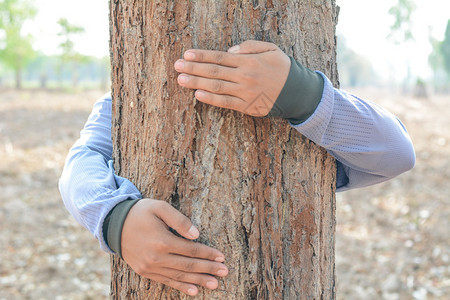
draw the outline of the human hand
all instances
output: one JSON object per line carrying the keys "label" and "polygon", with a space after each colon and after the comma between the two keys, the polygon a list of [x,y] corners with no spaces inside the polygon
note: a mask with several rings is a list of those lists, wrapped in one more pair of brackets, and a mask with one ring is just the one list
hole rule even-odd
{"label": "human hand", "polygon": [[288,77],[290,66],[290,58],[274,44],[260,41],[248,40],[237,46],[231,47],[228,52],[194,49],[187,50],[184,54],[184,59],[180,59],[175,62],[175,70],[181,73],[178,77],[179,85],[196,90],[195,96],[199,101],[220,107],[232,109],[253,116],[265,116],[270,112]]}
{"label": "human hand", "polygon": [[[133,206],[128,214],[123,227],[121,239],[122,255],[124,259],[132,269],[142,276],[167,285],[189,295],[194,296],[198,293],[197,284],[210,289],[218,288],[218,281],[213,275],[224,277],[228,274],[228,268],[222,263],[225,259],[221,252],[208,246],[190,241],[185,239],[195,240],[199,235],[199,231],[194,227],[189,219],[174,208],[167,202],[149,199],[142,199]],[[169,231],[169,227],[175,230],[186,239],[177,236]]]}

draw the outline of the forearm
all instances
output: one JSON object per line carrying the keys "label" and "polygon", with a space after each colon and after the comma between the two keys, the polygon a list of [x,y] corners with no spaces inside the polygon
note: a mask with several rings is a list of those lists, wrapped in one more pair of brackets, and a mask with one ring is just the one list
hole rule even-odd
{"label": "forearm", "polygon": [[126,200],[117,204],[107,215],[103,224],[103,236],[107,243],[110,249],[117,254],[122,258],[121,237],[125,220],[128,214],[131,209],[140,199],[136,199],[134,200]]}
{"label": "forearm", "polygon": [[375,184],[392,178],[412,168],[415,162],[415,155],[411,140],[403,124],[393,115],[377,105],[361,99],[349,94],[333,88],[331,83],[324,75],[325,83],[323,96],[314,114],[303,123],[296,125],[292,124],[294,128],[317,144],[323,147],[339,161],[338,175],[345,176],[338,179],[338,191]]}
{"label": "forearm", "polygon": [[99,241],[102,249],[109,252],[111,251],[105,242],[102,229],[104,220],[111,209],[121,202],[128,199],[140,199],[141,195],[135,186],[128,180],[115,175],[111,158],[112,146],[110,127],[111,121],[111,100],[107,98],[97,102],[78,140],[69,151],[59,183],[60,192],[65,205],[69,211],[79,223],[89,230]]}
{"label": "forearm", "polygon": [[[362,100],[334,89],[326,77],[305,68],[291,58],[291,67],[287,81],[269,115],[287,118],[297,130],[325,149],[337,159],[337,185],[338,191],[374,184],[391,178],[411,168],[414,163],[415,157],[411,141],[401,122],[394,116],[376,105]],[[135,201],[131,201],[115,206],[108,219],[108,223],[104,226],[105,236],[110,244],[120,255],[120,235],[126,215]]]}
{"label": "forearm", "polygon": [[321,75],[308,69],[291,57],[290,58],[291,64],[287,79],[268,116],[286,118],[291,124],[300,124],[309,118],[315,111],[321,100],[324,86],[324,80]]}
{"label": "forearm", "polygon": [[59,182],[59,187],[64,204],[68,210],[80,224],[89,230],[99,241],[101,248],[105,251],[111,252],[104,239],[103,232],[103,223],[105,218],[111,209],[121,202],[128,199],[140,199],[141,195],[134,185],[129,181],[114,174],[112,161],[107,162],[101,155],[84,146],[76,146],[69,154],[64,170]]}

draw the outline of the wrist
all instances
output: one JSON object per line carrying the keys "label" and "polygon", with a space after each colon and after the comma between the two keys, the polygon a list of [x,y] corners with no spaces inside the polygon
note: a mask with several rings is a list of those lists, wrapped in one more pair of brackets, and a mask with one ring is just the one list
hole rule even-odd
{"label": "wrist", "polygon": [[302,123],[312,115],[320,102],[323,93],[324,85],[324,80],[321,75],[305,67],[291,57],[291,65],[288,77],[283,88],[274,105],[269,113],[269,116],[276,117],[281,117],[287,119],[292,123],[296,125]]}
{"label": "wrist", "polygon": [[121,238],[124,222],[127,217],[130,210],[140,199],[134,200],[126,200],[118,204],[110,211],[105,219],[103,226],[103,232],[104,238],[109,248],[117,254],[122,258],[121,243]]}

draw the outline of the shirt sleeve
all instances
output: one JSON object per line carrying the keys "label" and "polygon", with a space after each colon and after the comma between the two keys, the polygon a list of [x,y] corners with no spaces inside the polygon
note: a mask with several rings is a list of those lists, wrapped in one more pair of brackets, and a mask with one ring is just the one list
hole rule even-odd
{"label": "shirt sleeve", "polygon": [[317,72],[324,77],[325,83],[322,98],[315,112],[304,122],[298,125],[290,124],[299,132],[317,144],[325,148],[337,161],[337,192],[344,191],[349,189],[367,186],[385,181],[411,169],[415,163],[415,154],[412,142],[405,127],[397,117],[376,104],[359,98],[343,91],[333,88],[332,84],[324,74]]}
{"label": "shirt sleeve", "polygon": [[112,253],[104,239],[102,226],[105,218],[113,207],[123,201],[130,199],[138,199],[143,198],[137,188],[128,180],[114,174],[112,155],[111,124],[111,114],[112,110],[111,97],[108,93],[95,103],[88,120],[80,134],[80,137],[71,148],[66,159],[62,175],[59,181],[59,188],[64,203],[67,209],[79,223],[90,231],[99,241],[102,250]]}

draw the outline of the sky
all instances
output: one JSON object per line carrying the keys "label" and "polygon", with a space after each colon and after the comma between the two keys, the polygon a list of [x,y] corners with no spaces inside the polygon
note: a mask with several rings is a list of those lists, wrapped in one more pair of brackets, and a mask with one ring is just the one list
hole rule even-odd
{"label": "sky", "polygon": [[[450,16],[450,0],[415,0],[417,8],[412,18],[414,22],[413,34],[416,41],[403,45],[395,45],[386,39],[393,17],[388,14],[388,9],[398,1],[396,0],[335,0],[341,9],[337,29],[338,36],[344,37],[349,47],[356,52],[368,58],[381,78],[388,78],[393,75],[397,78],[404,78],[407,68],[407,60],[409,61],[412,74],[417,77],[428,78],[432,75],[428,65],[428,56],[431,51],[431,47],[428,41],[430,30],[433,37],[442,40],[444,36],[445,27]],[[57,37],[58,29],[57,20],[62,17],[67,18],[71,23],[84,27],[87,31],[75,41],[77,51],[86,55],[101,57],[109,54],[109,45],[108,0],[79,0],[75,1],[61,0],[35,0],[39,11],[34,21],[26,24],[24,30],[30,32],[36,37],[34,47],[48,54],[57,54],[59,41]]]}
{"label": "sky", "polygon": [[389,74],[393,72],[396,79],[405,77],[407,69],[407,59],[410,63],[411,72],[415,77],[430,78],[432,74],[428,64],[428,57],[432,50],[429,41],[429,34],[431,29],[431,35],[439,40],[443,40],[447,21],[450,17],[450,0],[415,0],[417,7],[412,16],[413,22],[413,34],[415,41],[400,45],[395,45],[386,39],[394,20],[388,13],[389,8],[398,2],[395,0],[337,0],[337,5],[341,7],[337,29],[337,35],[344,37],[349,47],[370,60],[378,74],[384,78],[389,78]]}

